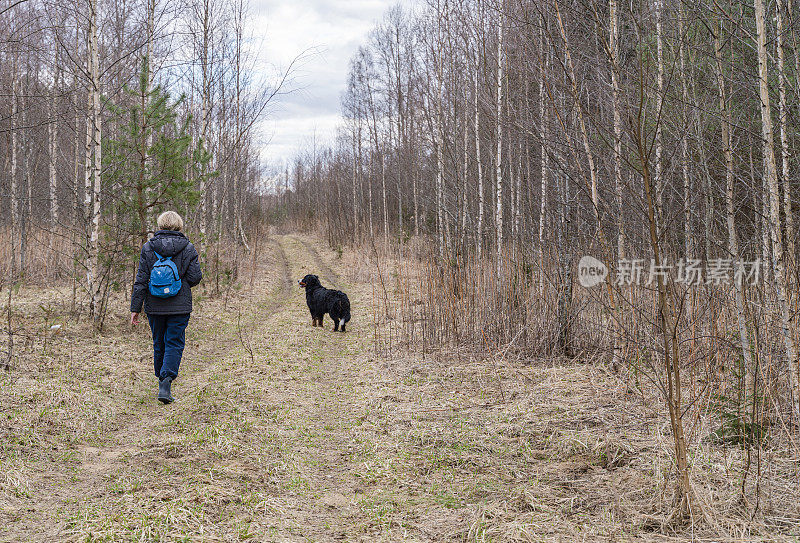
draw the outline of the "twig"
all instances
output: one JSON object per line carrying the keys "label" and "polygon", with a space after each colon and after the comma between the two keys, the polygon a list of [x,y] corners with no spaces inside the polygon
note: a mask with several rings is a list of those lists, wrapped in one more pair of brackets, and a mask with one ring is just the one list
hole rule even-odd
{"label": "twig", "polygon": [[8,339],[8,350],[4,367],[5,371],[9,371],[11,368],[11,363],[13,356],[14,341],[13,337],[12,318],[12,300],[13,284],[8,284],[7,305],[7,317]]}
{"label": "twig", "polygon": [[237,336],[240,342],[249,355],[252,365],[255,366],[255,359],[250,337],[248,337],[246,341],[242,330],[241,323],[241,310],[237,310]]}

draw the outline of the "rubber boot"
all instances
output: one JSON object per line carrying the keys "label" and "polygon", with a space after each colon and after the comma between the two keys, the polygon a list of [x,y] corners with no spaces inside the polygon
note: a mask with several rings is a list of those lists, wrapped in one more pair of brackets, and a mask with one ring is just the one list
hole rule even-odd
{"label": "rubber boot", "polygon": [[171,394],[171,383],[173,379],[170,377],[166,377],[160,381],[159,388],[158,396],[158,400],[165,404],[169,404],[175,400]]}

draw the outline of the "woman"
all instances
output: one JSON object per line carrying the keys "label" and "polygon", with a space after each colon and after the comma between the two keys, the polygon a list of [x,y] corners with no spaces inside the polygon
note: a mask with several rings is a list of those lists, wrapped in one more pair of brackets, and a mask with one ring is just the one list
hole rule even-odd
{"label": "woman", "polygon": [[[157,223],[159,229],[151,239],[145,243],[141,251],[140,261],[131,299],[131,325],[137,325],[143,304],[150,324],[153,340],[155,376],[160,379],[158,400],[165,404],[175,401],[171,393],[171,383],[177,376],[185,342],[185,332],[192,309],[192,299],[191,288],[200,283],[202,274],[196,249],[182,232],[183,221],[179,214],[173,211],[168,211],[158,216]],[[175,279],[176,293],[154,291],[151,282],[151,273],[157,262],[159,271],[175,269],[178,275]]]}

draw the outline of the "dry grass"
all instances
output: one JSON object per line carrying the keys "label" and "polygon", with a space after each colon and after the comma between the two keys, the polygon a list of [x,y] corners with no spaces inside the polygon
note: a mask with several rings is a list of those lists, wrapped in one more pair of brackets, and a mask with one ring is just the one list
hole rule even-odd
{"label": "dry grass", "polygon": [[[743,458],[740,450],[697,439],[693,448],[694,481],[716,524],[668,525],[673,470],[666,419],[651,390],[582,360],[519,360],[457,348],[421,354],[402,349],[399,318],[386,318],[382,294],[397,300],[396,262],[383,261],[381,282],[371,254],[347,251],[340,256],[309,236],[273,236],[265,248],[253,288],[232,289],[229,300],[201,298],[189,329],[189,343],[175,392],[180,401],[168,407],[157,404],[146,329],[128,330],[125,300],[116,300],[117,311],[103,334],[95,337],[85,325],[63,319],[70,291],[23,291],[16,302],[18,355],[10,372],[0,374],[0,541],[631,541],[637,540],[789,541],[798,538],[796,467],[778,442],[763,451],[759,511],[751,521],[734,499]],[[349,293],[355,316],[346,335],[312,327],[296,280],[311,271]],[[49,324],[64,324],[58,335],[50,337]],[[708,431],[699,420],[693,435],[701,436]]]}

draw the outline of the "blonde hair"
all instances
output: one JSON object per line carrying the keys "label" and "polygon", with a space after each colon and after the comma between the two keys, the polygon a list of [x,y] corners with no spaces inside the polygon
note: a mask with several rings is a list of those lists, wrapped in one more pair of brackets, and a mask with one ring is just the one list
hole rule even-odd
{"label": "blonde hair", "polygon": [[167,211],[158,216],[157,225],[160,230],[182,231],[184,225],[183,220],[177,212],[173,211]]}

